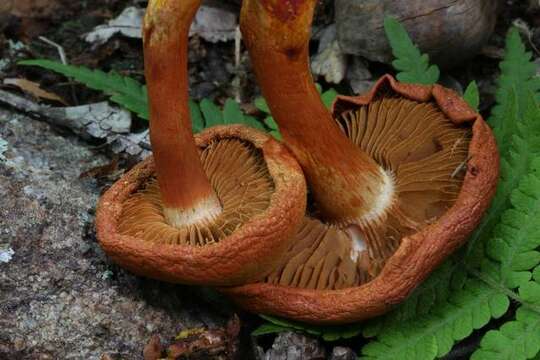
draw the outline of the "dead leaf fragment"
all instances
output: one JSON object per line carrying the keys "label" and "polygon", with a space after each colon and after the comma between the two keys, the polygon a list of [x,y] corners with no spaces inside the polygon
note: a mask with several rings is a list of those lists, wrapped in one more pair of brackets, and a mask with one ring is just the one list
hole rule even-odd
{"label": "dead leaf fragment", "polygon": [[45,18],[54,14],[59,8],[59,2],[56,0],[0,0],[0,15],[11,15],[23,18]]}
{"label": "dead leaf fragment", "polygon": [[[229,41],[235,39],[236,28],[238,25],[238,15],[228,10],[202,5],[198,11],[190,29],[190,36],[197,35],[205,40],[213,43]],[[84,35],[85,41],[97,45],[104,45],[110,38],[116,34],[131,38],[142,38],[142,26],[145,10],[135,7],[128,7],[116,18],[111,20],[106,24],[99,25],[90,32]]]}
{"label": "dead leaf fragment", "polygon": [[80,174],[79,178],[101,178],[108,177],[114,175],[118,170],[119,156],[115,155],[110,163],[102,166],[95,167]]}
{"label": "dead leaf fragment", "polygon": [[173,360],[182,359],[234,359],[238,348],[238,337],[240,330],[240,323],[239,318],[235,315],[227,324],[225,328],[207,329],[195,328],[197,329],[188,329],[183,331],[176,337],[176,341],[167,348],[167,359]]}
{"label": "dead leaf fragment", "polygon": [[37,98],[43,99],[51,101],[55,101],[63,104],[68,105],[66,101],[59,96],[51,92],[42,89],[39,84],[32,81],[20,78],[6,78],[3,82],[4,85],[8,85],[15,86],[27,93]]}
{"label": "dead leaf fragment", "polygon": [[130,38],[141,38],[142,30],[141,31],[144,13],[144,9],[133,7],[128,7],[116,18],[110,21],[106,24],[97,26],[94,30],[85,35],[84,38],[87,42],[94,44],[101,45],[107,42],[110,38],[116,34],[120,34]]}
{"label": "dead leaf fragment", "polygon": [[151,337],[151,338],[144,348],[143,352],[143,356],[144,360],[156,360],[160,359],[163,351],[159,335],[155,335]]}

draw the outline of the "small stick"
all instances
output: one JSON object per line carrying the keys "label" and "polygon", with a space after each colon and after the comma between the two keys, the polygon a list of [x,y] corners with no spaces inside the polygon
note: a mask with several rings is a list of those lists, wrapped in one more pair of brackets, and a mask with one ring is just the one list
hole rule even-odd
{"label": "small stick", "polygon": [[[51,46],[56,48],[58,52],[60,59],[61,63],[64,65],[68,65],[67,58],[65,51],[63,47],[57,43],[43,36],[39,36],[38,39]],[[80,104],[79,103],[73,84],[70,85],[72,99],[76,105]]]}
{"label": "small stick", "polygon": [[241,43],[242,37],[239,25],[235,30],[235,67],[236,77],[238,81],[232,83],[236,86],[234,86],[235,100],[239,103],[241,103],[240,84],[241,84],[240,77],[241,54]]}
{"label": "small stick", "polygon": [[43,36],[40,36],[37,38],[49,45],[56,48],[58,52],[62,64],[67,65],[67,59],[64,48],[62,46],[55,42]]}
{"label": "small stick", "polygon": [[451,178],[455,178],[458,174],[461,171],[466,168],[468,162],[471,158],[471,155],[469,155],[463,162],[458,165],[451,175]]}

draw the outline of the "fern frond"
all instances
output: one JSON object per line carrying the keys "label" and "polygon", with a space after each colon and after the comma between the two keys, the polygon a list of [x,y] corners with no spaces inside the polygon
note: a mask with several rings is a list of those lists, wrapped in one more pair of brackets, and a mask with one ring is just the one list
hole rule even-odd
{"label": "fern frond", "polygon": [[196,102],[190,99],[189,102],[190,113],[192,125],[192,130],[194,133],[198,133],[203,130],[205,126],[203,116],[199,106]]}
{"label": "fern frond", "polygon": [[244,114],[240,107],[238,103],[232,99],[227,99],[224,106],[223,113],[223,120],[225,124],[242,124],[261,130],[265,130],[263,125],[255,117],[249,116]]}
{"label": "fern frond", "polygon": [[[522,305],[516,310],[516,320],[504,324],[497,330],[488,331],[480,343],[480,348],[475,352],[471,358],[473,360],[525,360],[535,358],[540,352],[540,311]],[[519,295],[524,302],[535,305],[540,309],[540,282],[536,281],[528,281],[520,286]]]}
{"label": "fern frond", "polygon": [[464,100],[475,110],[478,111],[480,103],[479,92],[478,86],[476,82],[477,81],[474,81],[470,82],[465,91],[463,95]]}
{"label": "fern frond", "polygon": [[[376,336],[390,329],[399,327],[399,324],[410,321],[418,317],[424,316],[431,312],[435,307],[446,303],[451,291],[461,289],[462,285],[453,286],[451,285],[454,274],[455,265],[452,260],[448,260],[435,270],[429,278],[425,281],[398,307],[389,313],[383,316],[367,322],[362,332],[364,337],[371,338]],[[459,274],[464,276],[464,273]]]}
{"label": "fern frond", "polygon": [[518,101],[517,106],[518,112],[518,116],[522,116],[525,111],[528,94],[532,92],[537,100],[539,96],[540,86],[540,79],[536,75],[536,71],[537,65],[531,61],[532,57],[531,53],[526,51],[525,46],[520,37],[519,32],[516,28],[511,28],[507,34],[504,59],[499,65],[501,72],[497,82],[496,99],[497,103],[492,111],[492,115],[489,120],[497,135],[498,143],[501,153],[504,153],[507,148],[515,129],[515,123],[509,123],[504,118],[506,103],[511,91],[515,91]]}
{"label": "fern frond", "polygon": [[113,71],[106,73],[100,70],[92,70],[85,67],[81,67],[70,65],[66,65],[54,61],[42,59],[28,60],[19,62],[20,65],[33,66],[37,66],[54,71],[67,77],[70,77],[92,89],[101,91],[110,96],[110,100],[120,105],[135,113],[143,119],[149,118],[146,86],[142,85],[134,79],[122,76]]}
{"label": "fern frond", "polygon": [[397,59],[392,62],[394,68],[400,72],[396,76],[399,81],[408,83],[433,84],[438,81],[440,74],[439,68],[435,65],[430,65],[428,55],[422,54],[418,48],[413,43],[403,25],[396,19],[387,16],[384,20],[384,28],[391,47],[393,55]]}
{"label": "fern frond", "polygon": [[337,91],[334,89],[332,88],[326,91],[321,94],[321,99],[326,107],[330,109],[334,101],[338,95]]}
{"label": "fern frond", "polygon": [[360,335],[363,325],[359,324],[336,326],[319,326],[311,325],[264,315],[258,315],[267,321],[253,332],[252,335],[257,336],[288,331],[298,331],[320,337],[326,341],[336,341],[342,339],[347,339]]}
{"label": "fern frond", "polygon": [[[20,65],[37,66],[53,71],[74,79],[92,89],[101,91],[110,96],[110,100],[135,113],[143,119],[149,119],[149,109],[146,86],[144,86],[134,79],[129,77],[124,77],[113,71],[106,73],[100,70],[93,70],[83,67],[62,64],[54,61],[38,59],[39,60],[28,60],[19,62]],[[244,115],[237,103],[231,99],[227,100],[223,111],[215,104],[207,99],[203,99],[199,105],[194,100],[189,100],[193,132],[197,133],[210,126],[237,123],[243,124],[264,130],[262,125],[257,119]]]}
{"label": "fern frond", "polygon": [[492,236],[493,230],[500,221],[501,214],[510,206],[510,195],[518,186],[521,179],[528,174],[532,160],[540,153],[540,113],[533,95],[529,93],[526,97],[525,109],[521,118],[518,112],[517,94],[512,88],[505,102],[505,111],[501,116],[505,119],[500,124],[500,129],[508,124],[515,124],[509,147],[505,153],[501,152],[501,176],[496,194],[489,209],[479,226],[469,239],[468,248],[469,258],[473,259],[478,257],[478,252],[482,256],[484,243]]}
{"label": "fern frond", "polygon": [[451,293],[446,303],[440,304],[433,308],[431,312],[423,316],[419,316],[397,324],[393,327],[388,328],[378,336],[377,340],[369,343],[362,349],[363,359],[433,359],[444,355],[450,351],[454,343],[465,338],[471,334],[473,330],[483,327],[493,318],[498,318],[506,312],[509,306],[508,297],[478,280],[467,279],[462,289]]}
{"label": "fern frond", "polygon": [[512,192],[511,199],[512,208],[505,211],[500,222],[495,229],[493,238],[488,241],[486,249],[489,256],[501,263],[501,279],[506,287],[515,288],[528,282],[532,276],[530,270],[540,264],[540,252],[536,249],[540,249],[540,156],[532,161],[528,176],[521,181],[519,187]]}

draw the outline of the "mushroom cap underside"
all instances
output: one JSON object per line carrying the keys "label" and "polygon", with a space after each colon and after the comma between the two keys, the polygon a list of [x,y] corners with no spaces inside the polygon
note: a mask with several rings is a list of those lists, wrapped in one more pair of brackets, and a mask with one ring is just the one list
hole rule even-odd
{"label": "mushroom cap underside", "polygon": [[345,227],[325,224],[314,218],[306,218],[287,254],[264,282],[223,290],[239,304],[254,312],[276,315],[306,322],[332,324],[358,321],[384,313],[407,296],[436,266],[465,241],[467,237],[478,224],[496,189],[499,158],[494,138],[490,129],[480,116],[468,108],[456,94],[439,86],[422,86],[397,83],[391,76],[384,76],[368,95],[353,98],[341,97],[335,103],[335,118],[342,130],[351,140],[374,158],[394,178],[395,198],[387,215],[381,221]]}
{"label": "mushroom cap underside", "polygon": [[103,249],[115,262],[137,274],[171,282],[225,286],[248,283],[261,279],[271,271],[275,263],[287,248],[305,212],[306,186],[301,169],[290,153],[281,144],[266,135],[242,125],[213,127],[196,136],[196,141],[201,151],[201,161],[222,205],[223,211],[213,222],[206,222],[179,229],[165,223],[158,185],[155,179],[155,166],[151,157],[140,163],[119,180],[102,196],[98,208],[96,222],[99,241]]}

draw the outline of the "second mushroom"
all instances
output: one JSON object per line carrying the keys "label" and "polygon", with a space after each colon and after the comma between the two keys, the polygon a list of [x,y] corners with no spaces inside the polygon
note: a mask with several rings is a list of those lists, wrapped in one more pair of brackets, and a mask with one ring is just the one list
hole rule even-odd
{"label": "second mushroom", "polygon": [[306,175],[311,199],[303,224],[278,267],[260,283],[224,289],[239,304],[255,312],[276,315],[312,323],[330,324],[352,322],[379,315],[404,299],[438,264],[463,243],[478,224],[496,189],[499,159],[494,137],[486,123],[455,93],[438,85],[426,86],[399,83],[389,76],[383,77],[368,94],[358,97],[339,97],[331,114],[321,101],[309,71],[309,35],[316,0],[243,0],[241,27],[261,89],[279,126],[285,142],[299,161]]}
{"label": "second mushroom", "polygon": [[243,126],[216,127],[204,132],[195,139],[192,135],[188,99],[187,45],[189,26],[202,0],[185,0],[179,1],[151,0],[148,5],[144,28],[144,56],[150,106],[150,136],[154,155],[135,167],[110,188],[101,198],[97,213],[97,232],[101,246],[114,261],[138,274],[167,281],[207,285],[239,285],[259,280],[272,270],[289,245],[305,210],[306,190],[303,174],[295,159],[282,145],[267,135]]}

